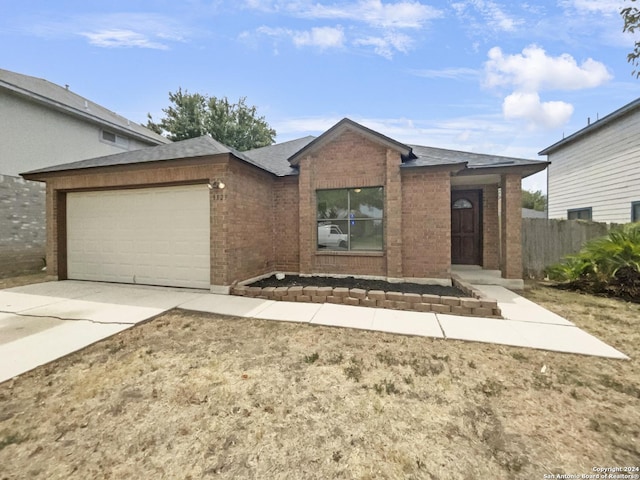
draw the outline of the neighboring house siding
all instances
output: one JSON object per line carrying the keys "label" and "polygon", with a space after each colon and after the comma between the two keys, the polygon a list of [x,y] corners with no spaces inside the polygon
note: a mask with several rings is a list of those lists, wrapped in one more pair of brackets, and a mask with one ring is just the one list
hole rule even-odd
{"label": "neighboring house siding", "polygon": [[[101,140],[101,127],[40,105],[4,91],[0,91],[0,162],[0,174],[16,176],[24,172],[57,164],[117,153],[127,150]],[[130,138],[128,150],[133,150],[150,146]]]}
{"label": "neighboring house siding", "polygon": [[549,218],[567,218],[567,210],[592,208],[592,221],[623,223],[631,221],[631,202],[640,201],[640,109],[636,110],[568,144],[549,155],[549,186],[548,190],[549,206]]}

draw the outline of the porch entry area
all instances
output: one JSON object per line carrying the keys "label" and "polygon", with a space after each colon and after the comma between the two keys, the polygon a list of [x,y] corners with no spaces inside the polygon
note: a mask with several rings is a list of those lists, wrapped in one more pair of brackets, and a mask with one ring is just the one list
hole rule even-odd
{"label": "porch entry area", "polygon": [[451,195],[451,264],[456,265],[482,265],[482,190],[452,190]]}

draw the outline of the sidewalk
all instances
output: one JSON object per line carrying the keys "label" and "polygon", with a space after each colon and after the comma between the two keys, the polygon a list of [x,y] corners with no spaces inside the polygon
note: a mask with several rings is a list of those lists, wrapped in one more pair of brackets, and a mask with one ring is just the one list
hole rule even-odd
{"label": "sidewalk", "polygon": [[490,297],[496,299],[505,319],[483,318],[341,305],[274,301],[236,296],[211,294],[202,291],[92,282],[59,281],[0,290],[0,382],[79,350],[174,308],[267,320],[297,322],[317,325],[372,330],[398,334],[499,344],[620,359],[628,357],[561,317],[500,286],[475,286]]}
{"label": "sidewalk", "polygon": [[399,334],[426,336],[438,338],[482,342],[628,360],[627,356],[580,329],[567,320],[553,313],[501,286],[473,285],[497,301],[505,319],[499,319],[392,310],[347,305],[288,302],[222,295],[205,295],[178,305],[182,309],[269,320],[298,322],[318,325],[373,330]]}

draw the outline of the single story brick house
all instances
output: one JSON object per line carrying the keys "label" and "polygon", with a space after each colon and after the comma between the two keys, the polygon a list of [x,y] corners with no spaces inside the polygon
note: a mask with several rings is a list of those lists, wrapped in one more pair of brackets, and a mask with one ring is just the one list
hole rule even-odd
{"label": "single story brick house", "polygon": [[49,275],[57,278],[202,288],[226,293],[233,284],[276,272],[303,274],[337,274],[450,285],[452,264],[478,265],[485,269],[500,270],[503,278],[521,278],[521,179],[545,169],[548,162],[479,154],[404,144],[345,118],[323,134],[239,153],[208,136],[50,167],[22,174],[25,179],[46,182],[47,262]]}

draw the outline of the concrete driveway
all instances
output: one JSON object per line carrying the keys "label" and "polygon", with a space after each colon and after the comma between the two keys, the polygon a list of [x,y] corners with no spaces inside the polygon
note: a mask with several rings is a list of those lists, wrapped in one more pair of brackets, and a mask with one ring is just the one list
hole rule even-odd
{"label": "concrete driveway", "polygon": [[0,383],[15,376],[83,348],[158,315],[183,303],[203,295],[202,291],[73,281],[44,283],[12,288],[0,291]]}

